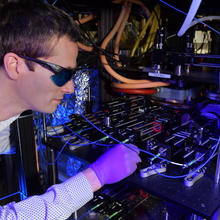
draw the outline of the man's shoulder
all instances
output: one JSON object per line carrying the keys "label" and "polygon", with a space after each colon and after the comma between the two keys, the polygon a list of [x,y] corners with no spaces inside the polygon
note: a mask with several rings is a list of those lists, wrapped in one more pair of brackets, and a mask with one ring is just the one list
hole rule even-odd
{"label": "man's shoulder", "polygon": [[10,126],[9,125],[19,117],[19,115],[15,116],[14,116],[6,120],[2,121],[0,121],[0,132],[6,128]]}

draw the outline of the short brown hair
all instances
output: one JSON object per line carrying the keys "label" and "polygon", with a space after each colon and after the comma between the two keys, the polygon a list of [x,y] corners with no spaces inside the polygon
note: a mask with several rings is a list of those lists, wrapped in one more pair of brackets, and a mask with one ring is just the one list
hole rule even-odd
{"label": "short brown hair", "polygon": [[40,0],[22,0],[14,2],[6,3],[0,7],[0,65],[2,65],[4,56],[6,53],[11,52],[28,56],[35,58],[40,57],[48,56],[50,44],[50,41],[55,35],[58,39],[63,36],[66,35],[74,42],[78,41],[79,37],[79,31],[78,27],[72,18],[64,11],[46,3]]}

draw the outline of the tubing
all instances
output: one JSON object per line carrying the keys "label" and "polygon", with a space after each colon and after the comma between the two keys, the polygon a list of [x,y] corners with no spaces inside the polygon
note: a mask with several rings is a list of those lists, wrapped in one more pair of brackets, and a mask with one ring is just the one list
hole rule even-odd
{"label": "tubing", "polygon": [[127,21],[129,17],[131,9],[131,4],[129,3],[127,7],[126,13],[124,19],[123,19],[117,34],[114,47],[115,58],[118,62],[115,64],[119,67],[122,67],[122,64],[118,61],[120,61],[119,58],[118,54],[119,52],[119,48],[120,42],[122,35],[123,32]]}
{"label": "tubing", "polygon": [[[130,79],[123,76],[122,76],[113,70],[108,63],[108,62],[104,54],[101,53],[100,56],[101,61],[104,67],[109,74],[116,79],[121,82],[124,82],[122,83],[113,83],[112,86],[116,88],[129,89],[152,88],[156,87],[165,86],[169,85],[169,83],[159,82],[153,82],[149,80],[140,80]],[[122,8],[121,12],[117,21],[112,30],[107,36],[104,40],[100,47],[104,50],[105,50],[107,46],[110,41],[114,36],[114,35],[119,28],[121,24],[126,13],[126,8],[128,7],[124,4]],[[151,18],[148,19],[148,26],[153,16],[152,14]]]}
{"label": "tubing", "polygon": [[[139,0],[127,0],[127,2],[134,3],[142,7],[142,8],[145,12],[147,16],[148,17],[149,17],[151,13],[150,12],[148,8],[143,4],[144,3]],[[124,0],[113,0],[112,3],[120,4],[124,2]]]}
{"label": "tubing", "polygon": [[148,81],[147,83],[117,83],[113,82],[112,85],[112,87],[122,89],[134,89],[149,88],[153,88],[167,86],[170,84],[165,82],[161,82],[157,81],[159,82]]}
{"label": "tubing", "polygon": [[201,18],[191,22],[191,23],[188,28],[190,28],[198,23],[206,21],[216,20],[220,20],[220,16],[207,16],[202,18]]}
{"label": "tubing", "polygon": [[[118,89],[132,89],[132,91],[131,90],[127,90],[127,92],[136,92],[143,93],[145,92],[145,94],[150,92],[149,90],[147,91],[143,90],[135,91],[133,89],[151,88],[156,87],[165,86],[169,85],[169,83],[159,82],[154,82],[147,80],[138,80],[130,79],[120,75],[111,68],[104,54],[100,53],[100,58],[103,65],[107,72],[113,77],[122,82],[124,82],[123,84],[115,83],[112,84],[113,88]],[[103,41],[101,45],[101,49],[105,50],[108,44],[112,39],[117,31],[118,31],[117,38],[116,37],[115,47],[116,59],[119,61],[118,53],[119,49],[120,40],[127,21],[130,13],[131,8],[131,4],[127,2],[125,2],[122,7],[120,14],[113,28],[107,36]],[[84,50],[89,52],[93,51],[93,47],[91,46],[87,46],[79,42],[77,42],[79,49]],[[94,17],[95,16],[91,15],[82,20],[80,20],[84,23],[94,18]],[[127,0],[130,2],[136,2],[134,3],[144,6],[142,5],[144,4],[137,0]],[[147,22],[146,29],[150,23],[152,19],[153,15],[150,15],[150,17]],[[160,7],[156,5],[155,9],[156,11],[156,7]],[[80,23],[82,22],[77,22]]]}
{"label": "tubing", "polygon": [[177,34],[178,37],[179,35],[179,37],[183,35],[185,33],[196,14],[202,0],[193,0],[192,2],[189,10],[182,26]]}
{"label": "tubing", "polygon": [[88,15],[88,16],[83,18],[78,21],[77,20],[75,21],[78,25],[83,24],[89,21],[94,19],[95,15],[94,17],[94,14],[92,14]]}
{"label": "tubing", "polygon": [[[79,42],[77,42],[77,43],[79,50],[83,51],[92,52],[94,48],[93,46],[88,46],[83,44]],[[79,20],[80,21],[75,20],[76,24],[80,25],[90,21],[90,20],[94,19],[95,15],[94,17],[94,14],[91,14],[86,17]]]}
{"label": "tubing", "polygon": [[92,52],[94,48],[93,46],[87,46],[79,42],[77,42],[77,44],[79,48],[79,50],[90,52]]}
{"label": "tubing", "polygon": [[113,91],[118,92],[130,94],[143,95],[149,95],[154,94],[158,91],[155,89],[125,89],[113,88]]}
{"label": "tubing", "polygon": [[[150,82],[147,80],[136,80],[127,78],[123,76],[122,76],[112,69],[108,63],[108,62],[104,54],[101,53],[100,56],[101,61],[104,67],[109,74],[116,79],[122,82],[129,83],[145,83]],[[124,16],[126,12],[126,7],[127,6],[123,5],[121,12],[118,19],[116,23],[111,31],[104,40],[102,44],[101,43],[101,47],[104,51],[105,50],[107,46],[110,41],[114,36],[116,32],[119,28]]]}

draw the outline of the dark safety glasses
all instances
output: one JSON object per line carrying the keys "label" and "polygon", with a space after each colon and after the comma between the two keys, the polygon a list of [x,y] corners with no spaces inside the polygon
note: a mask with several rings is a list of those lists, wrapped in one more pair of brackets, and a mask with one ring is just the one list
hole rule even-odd
{"label": "dark safety glasses", "polygon": [[29,61],[35,62],[36,63],[56,74],[51,76],[51,80],[58,86],[60,87],[62,86],[72,79],[75,74],[76,70],[66,68],[59,66],[59,65],[48,62],[43,61],[38,59],[25,56],[18,54],[16,54],[20,57]]}

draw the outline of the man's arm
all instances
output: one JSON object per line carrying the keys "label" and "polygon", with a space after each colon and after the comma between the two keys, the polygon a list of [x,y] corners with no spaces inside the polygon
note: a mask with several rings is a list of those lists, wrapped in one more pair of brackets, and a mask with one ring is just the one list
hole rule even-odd
{"label": "man's arm", "polygon": [[89,168],[83,171],[84,176],[85,175],[91,186],[93,191],[94,192],[98,190],[102,187],[100,182],[95,173],[91,168]]}
{"label": "man's arm", "polygon": [[[138,156],[139,152],[130,148],[123,145],[119,144],[106,152],[85,170],[81,172],[62,183],[51,186],[45,194],[30,197],[20,202],[7,204],[6,206],[0,207],[0,219],[25,219],[38,220],[45,219],[49,220],[56,219],[62,220],[66,219],[74,212],[80,208],[93,198],[93,193],[106,184],[111,184],[119,181],[133,173],[137,167],[137,163],[141,161],[140,157]],[[132,145],[129,146],[132,148]]]}
{"label": "man's arm", "polygon": [[[17,203],[13,202],[6,205],[7,206],[0,207],[0,219],[23,219],[39,220],[52,219],[57,219],[62,220],[66,219],[74,212],[84,205],[93,198],[93,189],[86,176],[82,172],[70,178],[66,181],[60,184],[53,185],[48,189],[46,193],[39,195],[28,197],[28,198]],[[86,175],[90,177],[93,176],[89,171],[85,171]]]}

